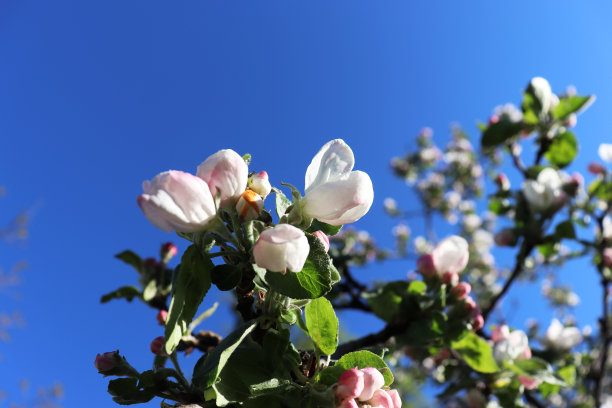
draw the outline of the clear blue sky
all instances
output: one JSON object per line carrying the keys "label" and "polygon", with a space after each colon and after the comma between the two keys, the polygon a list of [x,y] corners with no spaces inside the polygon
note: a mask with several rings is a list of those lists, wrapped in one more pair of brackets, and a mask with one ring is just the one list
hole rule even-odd
{"label": "clear blue sky", "polygon": [[[267,170],[274,185],[286,180],[302,188],[305,170],[314,153],[327,140],[344,137],[356,155],[356,168],[372,175],[376,200],[370,214],[357,224],[389,246],[391,222],[382,213],[382,199],[393,195],[406,207],[411,206],[404,185],[390,176],[388,160],[412,146],[415,135],[422,126],[432,126],[437,141],[445,142],[450,122],[459,121],[476,138],[476,119],[486,120],[494,106],[509,101],[518,102],[523,85],[533,76],[546,76],[558,93],[571,83],[582,93],[597,93],[598,101],[580,118],[576,130],[581,142],[581,158],[573,168],[584,170],[600,142],[610,141],[612,100],[611,6],[599,2],[551,1],[475,2],[258,1],[246,2],[210,1],[167,2],[148,0],[65,1],[1,0],[0,9],[0,182],[9,192],[2,202],[1,221],[7,221],[22,208],[41,202],[26,247],[0,245],[0,266],[7,268],[21,258],[29,260],[20,302],[2,296],[0,310],[21,309],[29,326],[12,331],[11,343],[0,343],[0,387],[15,393],[20,378],[29,378],[36,386],[61,381],[66,388],[65,407],[111,407],[105,381],[92,366],[96,353],[119,348],[139,370],[150,367],[149,342],[161,333],[150,308],[122,302],[99,305],[99,295],[122,285],[135,283],[135,274],[112,256],[127,247],[145,255],[156,255],[160,242],[179,239],[155,229],[142,215],[135,202],[142,181],[170,168],[193,171],[207,156],[225,147],[253,154],[253,170]],[[577,283],[582,302],[575,312],[586,323],[593,323],[599,294],[593,272],[567,268],[563,276]],[[371,274],[400,280],[413,265],[395,262]],[[225,333],[232,322],[217,318],[208,328]],[[522,305],[514,322],[520,327],[528,313]],[[539,293],[536,287],[512,295]],[[352,327],[354,331],[371,331],[377,327]],[[361,272],[363,280],[370,280],[369,272]]]}

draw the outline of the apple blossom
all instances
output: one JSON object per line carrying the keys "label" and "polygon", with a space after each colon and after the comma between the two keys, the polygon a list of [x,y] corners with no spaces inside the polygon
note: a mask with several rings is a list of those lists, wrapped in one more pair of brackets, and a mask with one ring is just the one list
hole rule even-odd
{"label": "apple blossom", "polygon": [[500,325],[499,325],[492,331],[491,336],[491,340],[495,343],[496,343],[503,340],[509,336],[510,335],[510,331],[508,326],[504,324]]}
{"label": "apple blossom", "polygon": [[598,154],[601,159],[605,162],[609,163],[612,162],[612,144],[600,144],[599,148],[598,149]]}
{"label": "apple blossom", "polygon": [[551,168],[544,168],[538,175],[536,180],[527,180],[523,182],[523,193],[531,209],[535,212],[542,212],[547,210],[556,203],[559,203],[562,198],[563,191],[561,190],[562,181],[557,171]]}
{"label": "apple blossom", "polygon": [[461,300],[466,299],[469,294],[471,291],[471,286],[469,283],[465,282],[459,282],[458,284],[451,289],[450,294],[454,299]]}
{"label": "apple blossom", "polygon": [[390,397],[393,403],[393,408],[401,408],[402,404],[402,402],[398,391],[394,389],[392,389],[387,391],[387,393]]}
{"label": "apple blossom", "polygon": [[260,214],[264,207],[264,201],[262,197],[253,190],[245,190],[240,196],[239,200],[236,204],[236,209],[238,213],[243,220],[252,220],[258,218]]}
{"label": "apple blossom", "polygon": [[515,330],[494,344],[493,353],[495,359],[499,362],[507,360],[514,360],[518,359],[524,355],[529,347],[527,334],[520,330]]}
{"label": "apple blossom", "polygon": [[542,339],[542,343],[556,350],[568,350],[577,345],[582,341],[582,336],[579,329],[575,327],[564,327],[557,319],[553,319],[545,334],[544,338]]}
{"label": "apple blossom", "polygon": [[153,225],[167,232],[175,231],[180,232],[193,232],[205,230],[211,221],[215,219],[216,213],[215,203],[209,187],[205,181],[191,174],[180,171],[171,171],[158,174],[153,180],[143,182],[144,193],[138,197],[137,202],[144,214]]}
{"label": "apple blossom", "polygon": [[289,224],[280,224],[273,228],[263,231],[253,249],[253,255],[257,265],[272,272],[283,272],[288,269],[293,272],[297,272],[301,271],[303,267],[310,250],[308,241],[303,231]]}
{"label": "apple blossom", "polygon": [[97,354],[94,364],[97,370],[102,373],[109,371],[116,367],[120,359],[118,351],[113,351],[111,352],[106,352],[102,354]]}
{"label": "apple blossom", "polygon": [[364,381],[364,372],[357,369],[350,369],[343,372],[339,378],[337,383],[337,387],[335,391],[336,398],[340,400],[349,399],[353,399],[361,395],[364,389],[365,384]]}
{"label": "apple blossom", "polygon": [[338,406],[337,404],[337,408],[359,408],[359,406],[355,400],[353,399],[344,399],[346,400],[342,400]]}
{"label": "apple blossom", "polygon": [[[528,88],[533,94],[537,100],[540,104],[542,113],[547,114],[551,109],[555,104],[556,106],[555,99],[556,95],[553,94],[550,85],[547,80],[541,77],[534,77],[530,82]],[[557,101],[558,104],[558,98]]]}
{"label": "apple blossom", "polygon": [[163,336],[159,336],[152,341],[150,345],[151,352],[156,355],[161,356],[165,356],[166,354],[164,348],[165,344],[165,340]]}
{"label": "apple blossom", "polygon": [[261,171],[250,178],[248,183],[248,187],[264,198],[271,192],[271,186],[268,175],[266,171]]}
{"label": "apple blossom", "polygon": [[341,139],[335,139],[325,144],[315,156],[308,167],[305,178],[305,192],[303,210],[309,216],[323,222],[333,225],[341,225],[354,222],[358,220],[367,213],[373,201],[373,189],[371,179],[366,173],[359,171],[352,171],[354,164],[354,158],[353,153],[349,146]]}
{"label": "apple blossom", "polygon": [[160,310],[157,315],[156,318],[157,322],[161,325],[165,325],[165,324],[167,320],[168,312],[165,310]]}
{"label": "apple blossom", "polygon": [[464,270],[467,265],[469,259],[468,244],[466,240],[459,236],[450,236],[441,241],[435,248],[432,253],[433,263],[439,275],[441,275],[446,272],[459,273]]}
{"label": "apple blossom", "polygon": [[386,391],[381,389],[376,389],[371,399],[366,402],[372,407],[383,408],[394,408],[394,404],[393,401]]}
{"label": "apple blossom", "polygon": [[207,183],[214,198],[219,194],[221,207],[230,207],[234,205],[247,186],[248,174],[248,168],[242,157],[234,151],[230,149],[224,149],[210,156],[198,166],[196,175]]}
{"label": "apple blossom", "polygon": [[371,367],[366,367],[360,370],[364,373],[364,388],[362,392],[358,398],[361,401],[366,401],[370,400],[373,396],[376,390],[380,389],[384,385],[385,381],[383,376],[378,369]]}
{"label": "apple blossom", "polygon": [[541,380],[525,376],[519,376],[518,378],[520,383],[528,390],[532,390],[536,388],[541,384]]}
{"label": "apple blossom", "polygon": [[329,250],[330,245],[328,236],[327,236],[323,231],[319,230],[314,232],[311,234],[318,238],[320,242],[324,245],[325,249],[325,252],[328,252]]}
{"label": "apple blossom", "polygon": [[419,257],[417,261],[417,271],[425,278],[430,278],[436,275],[437,273],[434,263],[432,255],[426,254]]}

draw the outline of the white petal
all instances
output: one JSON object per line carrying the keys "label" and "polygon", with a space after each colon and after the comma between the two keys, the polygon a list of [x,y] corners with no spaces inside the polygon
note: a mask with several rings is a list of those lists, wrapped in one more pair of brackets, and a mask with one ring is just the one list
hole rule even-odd
{"label": "white petal", "polygon": [[612,144],[600,144],[598,151],[598,153],[601,159],[606,162],[612,162]]}
{"label": "white petal", "polygon": [[197,175],[208,184],[213,197],[220,193],[220,207],[232,207],[246,188],[248,179],[248,168],[241,156],[231,149],[224,149],[210,156],[197,167]]}
{"label": "white petal", "polygon": [[463,271],[468,263],[469,257],[468,244],[466,240],[459,236],[450,236],[441,241],[432,252],[435,267],[439,274],[442,274],[446,272],[459,273]]}
{"label": "white petal", "polygon": [[305,178],[305,193],[308,193],[310,189],[327,182],[345,178],[349,175],[354,165],[354,156],[352,151],[348,145],[341,139],[335,139],[325,144],[314,157],[308,167]]}

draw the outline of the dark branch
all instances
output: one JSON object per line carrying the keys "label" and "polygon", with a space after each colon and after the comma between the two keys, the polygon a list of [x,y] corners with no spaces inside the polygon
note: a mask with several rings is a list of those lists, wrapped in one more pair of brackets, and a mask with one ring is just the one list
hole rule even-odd
{"label": "dark branch", "polygon": [[387,342],[392,337],[406,331],[412,321],[407,321],[400,324],[388,324],[380,331],[348,342],[340,345],[338,347],[332,358],[336,359],[347,353],[375,346]]}

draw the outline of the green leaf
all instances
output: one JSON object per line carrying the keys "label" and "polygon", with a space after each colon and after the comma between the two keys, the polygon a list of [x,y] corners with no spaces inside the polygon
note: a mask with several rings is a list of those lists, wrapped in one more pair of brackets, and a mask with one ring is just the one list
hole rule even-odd
{"label": "green leaf", "polygon": [[106,294],[101,297],[101,303],[106,303],[113,299],[125,299],[130,303],[135,297],[139,297],[141,294],[140,290],[134,286],[125,286]]}
{"label": "green leaf", "polygon": [[461,355],[464,360],[470,367],[476,371],[484,373],[494,373],[500,370],[493,357],[491,346],[484,340],[472,332],[468,332],[464,337],[457,341],[453,341],[451,344],[451,348]]}
{"label": "green leaf", "polygon": [[337,234],[342,229],[343,225],[335,226],[314,219],[311,225],[306,232],[312,233],[320,230],[324,233],[329,236],[333,236]]}
{"label": "green leaf", "polygon": [[329,386],[337,382],[340,375],[346,370],[356,368],[361,369],[367,367],[372,367],[378,369],[383,375],[385,379],[385,385],[388,386],[392,384],[394,379],[391,371],[387,365],[381,357],[367,350],[362,350],[360,351],[352,352],[345,355],[337,361],[335,365],[322,370],[317,379],[317,382]]}
{"label": "green leaf", "polygon": [[556,226],[555,231],[555,236],[559,239],[565,238],[572,239],[576,238],[576,234],[574,225],[571,220],[567,220],[562,222]]}
{"label": "green leaf", "polygon": [[296,299],[314,299],[322,296],[331,290],[331,280],[332,266],[331,261],[323,245],[318,238],[306,232],[306,236],[310,245],[310,251],[307,260],[301,272],[293,272],[287,271],[286,275],[276,272],[266,272],[265,279],[271,288],[284,295]]}
{"label": "green leaf", "polygon": [[578,148],[578,143],[573,133],[566,131],[554,137],[549,148],[545,154],[546,159],[552,164],[560,168],[566,167],[568,165],[573,161],[577,154]]}
{"label": "green leaf", "polygon": [[108,391],[113,397],[113,401],[121,405],[128,405],[149,402],[155,395],[154,391],[147,390],[141,390],[137,384],[138,380],[137,378],[118,378],[120,379],[110,380],[108,387]]}
{"label": "green leaf", "polygon": [[272,190],[275,194],[275,199],[276,211],[279,218],[286,214],[287,209],[293,204],[285,195],[282,191],[276,188],[272,188]]}
{"label": "green leaf", "polygon": [[519,122],[512,122],[508,120],[499,120],[501,121],[491,124],[482,134],[481,143],[482,147],[486,148],[495,147],[518,135],[523,129],[523,124]]}
{"label": "green leaf", "polygon": [[567,365],[569,366],[562,367],[557,370],[558,375],[570,386],[574,386],[576,382],[576,368],[571,365]]}
{"label": "green leaf", "polygon": [[217,265],[212,269],[211,274],[212,283],[216,285],[219,290],[223,291],[227,291],[233,289],[240,281],[242,277],[242,273],[240,268],[233,265],[222,264],[224,265]]}
{"label": "green leaf", "polygon": [[523,122],[529,125],[537,125],[539,122],[539,115],[541,111],[541,104],[535,97],[531,91],[529,86],[527,90],[524,94],[522,105],[523,117]]}
{"label": "green leaf", "polygon": [[[391,282],[373,292],[364,293],[363,297],[367,300],[373,311],[376,316],[388,322],[395,316],[399,309],[401,302],[407,294],[412,283],[409,283],[405,281],[394,281],[396,282]],[[420,289],[418,284],[412,288],[418,290]]]}
{"label": "green leaf", "polygon": [[561,120],[565,119],[571,114],[576,112],[585,110],[595,100],[595,96],[581,96],[573,95],[561,98],[558,105],[553,109],[553,115],[556,119]]}
{"label": "green leaf", "polygon": [[192,381],[201,388],[207,388],[214,384],[231,355],[242,342],[258,325],[258,321],[250,321],[243,324],[222,340],[219,344],[213,351],[201,358],[195,366]]}
{"label": "green leaf", "polygon": [[188,325],[192,320],[211,285],[211,271],[214,265],[210,259],[203,256],[195,245],[191,245],[183,254],[177,279],[173,288],[173,295],[169,310],[165,330],[165,339],[166,337],[165,349],[168,354],[172,353],[183,335],[186,334]]}
{"label": "green leaf", "polygon": [[247,153],[242,156],[242,157],[247,166],[249,166],[252,159],[252,158],[251,154]]}
{"label": "green leaf", "polygon": [[420,294],[425,292],[427,288],[427,285],[422,281],[415,280],[409,283],[408,290],[409,293],[413,293]]}
{"label": "green leaf", "polygon": [[115,258],[119,259],[128,264],[132,266],[139,272],[142,268],[142,259],[137,254],[132,251],[128,250],[127,250],[115,255]]}
{"label": "green leaf", "polygon": [[156,296],[157,292],[157,283],[155,279],[153,279],[148,282],[143,292],[143,299],[146,303],[147,302],[151,301]]}
{"label": "green leaf", "polygon": [[335,352],[338,342],[338,320],[331,304],[326,298],[322,297],[313,300],[305,308],[305,315],[308,332],[315,344],[322,353],[326,355],[331,355]]}

